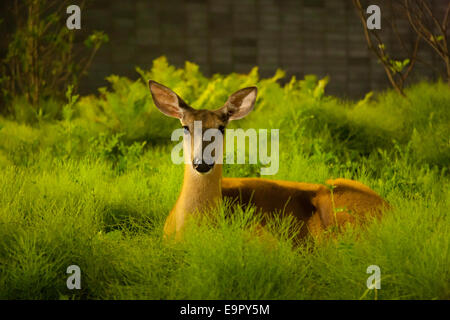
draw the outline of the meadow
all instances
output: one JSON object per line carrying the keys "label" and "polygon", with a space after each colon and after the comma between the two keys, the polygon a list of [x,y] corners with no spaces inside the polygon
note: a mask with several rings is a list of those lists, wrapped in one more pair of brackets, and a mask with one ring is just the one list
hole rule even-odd
{"label": "meadow", "polygon": [[[49,100],[41,103],[38,111],[18,97],[10,104],[7,115],[0,117],[0,299],[450,299],[450,174],[450,91],[447,84],[439,81],[416,83],[405,90],[407,99],[390,90],[379,93],[369,93],[360,101],[343,100],[326,94],[327,78],[319,79],[312,75],[279,84],[285,73],[279,69],[272,78],[260,79],[257,68],[246,74],[204,76],[195,64],[187,62],[184,68],[175,68],[162,57],[154,61],[151,70],[136,69],[142,77],[136,81],[113,75],[109,77],[110,88],[99,88],[98,94],[79,97],[68,90],[65,103]],[[269,250],[258,241],[249,241],[245,230],[252,222],[252,210],[236,211],[232,219],[224,218],[231,209],[227,204],[218,209],[216,224],[191,225],[183,242],[176,244],[162,240],[163,224],[178,195],[182,182],[183,166],[171,163],[170,152],[176,142],[169,141],[171,132],[180,126],[179,121],[164,116],[154,107],[146,82],[150,78],[170,87],[194,107],[211,109],[220,107],[231,93],[245,86],[258,85],[259,93],[255,109],[247,118],[231,123],[230,128],[280,129],[280,167],[277,174],[265,178],[318,183],[324,183],[327,179],[342,177],[358,180],[369,186],[387,200],[394,208],[363,230],[349,229],[332,240],[316,244],[308,238],[302,246],[293,246],[292,240],[286,232],[289,221],[274,221],[280,241],[275,250]],[[244,165],[224,165],[224,177],[258,177],[261,164]],[[375,264],[381,269],[381,290],[368,290],[366,268]],[[81,270],[81,290],[68,290],[66,268],[77,264]]]}

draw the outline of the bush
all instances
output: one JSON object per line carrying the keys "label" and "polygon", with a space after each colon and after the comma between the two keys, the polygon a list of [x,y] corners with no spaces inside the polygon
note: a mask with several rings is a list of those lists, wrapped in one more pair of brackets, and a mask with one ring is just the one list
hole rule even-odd
{"label": "bush", "polygon": [[104,42],[108,42],[108,37],[103,32],[95,31],[84,40],[85,47],[78,45],[75,40],[75,32],[67,28],[64,19],[65,8],[70,5],[70,1],[42,0],[27,0],[20,3],[16,1],[12,12],[14,32],[8,40],[8,48],[5,56],[1,57],[0,72],[0,94],[7,103],[4,112],[13,116],[16,120],[31,123],[45,119],[56,119],[61,117],[61,102],[69,85],[77,87],[81,77],[85,75],[96,53]]}
{"label": "bush", "polygon": [[195,108],[215,109],[221,107],[231,93],[245,86],[258,85],[259,92],[255,110],[246,118],[241,121],[231,123],[230,127],[274,128],[281,129],[280,134],[288,141],[293,141],[294,146],[298,145],[297,140],[302,140],[303,148],[311,148],[311,141],[319,139],[325,149],[349,160],[356,160],[360,155],[367,156],[379,150],[394,150],[394,146],[398,146],[410,153],[412,161],[445,167],[450,159],[450,147],[448,143],[450,116],[447,109],[450,104],[450,91],[443,82],[437,82],[433,84],[423,82],[406,89],[409,99],[405,99],[391,90],[372,98],[372,93],[359,102],[346,102],[324,94],[328,78],[319,80],[314,76],[306,76],[304,80],[293,79],[283,87],[277,81],[285,76],[280,69],[272,78],[260,79],[256,67],[247,75],[241,74],[215,75],[208,79],[202,75],[196,65],[187,62],[184,68],[178,69],[168,64],[166,58],[162,57],[155,60],[150,71],[144,71],[138,68],[141,78],[133,82],[126,77],[110,76],[111,89],[101,88],[98,96],[83,97],[76,106],[77,116],[97,125],[101,130],[105,130],[113,134],[121,133],[124,141],[128,143],[145,140],[152,144],[161,141],[167,142],[172,131],[179,126],[178,121],[167,117],[160,113],[154,105],[147,84],[148,79],[153,79],[162,83],[171,88]]}
{"label": "bush", "polygon": [[[138,70],[142,77],[136,81],[116,76],[109,77],[111,88],[102,88],[97,96],[77,97],[70,89],[66,93],[67,103],[58,105],[62,112],[60,121],[47,121],[44,117],[32,125],[0,118],[0,298],[57,299],[354,299],[449,299],[449,236],[450,182],[447,168],[449,161],[449,90],[441,83],[419,83],[407,89],[409,101],[389,91],[376,95],[370,93],[360,102],[343,101],[325,94],[328,80],[309,75],[302,80],[292,79],[284,86],[277,81],[285,75],[279,70],[272,78],[260,79],[256,67],[248,74],[215,75],[209,78],[203,76],[196,65],[188,63],[181,70],[169,65],[165,58],[158,58],[150,71]],[[327,179],[341,177],[355,179],[368,185],[390,202],[394,209],[363,232],[349,229],[335,239],[312,249],[307,242],[304,247],[293,248],[284,230],[289,226],[289,221],[274,221],[274,226],[281,234],[279,247],[269,252],[260,243],[248,241],[245,230],[252,226],[251,209],[236,212],[232,219],[224,219],[230,208],[225,204],[214,215],[218,220],[186,229],[186,243],[176,246],[162,241],[163,224],[179,193],[183,177],[183,166],[171,164],[170,130],[180,126],[179,121],[164,116],[154,107],[146,82],[150,78],[168,85],[196,108],[218,108],[225,102],[229,94],[242,87],[256,84],[260,92],[255,109],[246,119],[232,122],[232,127],[280,129],[280,171],[269,178],[307,182],[324,183]],[[74,293],[66,288],[67,266],[78,264],[82,271],[82,289]],[[224,165],[224,176],[258,176],[260,165]],[[373,264],[380,266],[382,273],[382,290],[368,292],[366,267]]]}

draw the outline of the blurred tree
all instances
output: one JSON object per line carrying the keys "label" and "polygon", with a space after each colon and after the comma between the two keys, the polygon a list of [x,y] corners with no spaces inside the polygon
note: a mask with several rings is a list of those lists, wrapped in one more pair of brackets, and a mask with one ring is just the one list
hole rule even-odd
{"label": "blurred tree", "polygon": [[[417,35],[412,50],[407,46],[398,31],[396,25],[397,16],[393,13],[388,21],[388,26],[389,25],[396,38],[400,43],[406,57],[405,59],[398,60],[390,56],[386,47],[385,43],[382,39],[380,29],[369,29],[366,19],[365,10],[362,6],[360,0],[353,0],[353,2],[363,27],[365,37],[369,48],[377,57],[382,64],[391,85],[397,92],[403,96],[405,96],[403,89],[406,81],[412,70],[418,58],[417,55],[421,37]],[[392,13],[395,11],[391,8]]]}
{"label": "blurred tree", "polygon": [[418,36],[419,36],[432,48],[433,48],[438,55],[443,60],[446,67],[446,75],[447,81],[450,87],[450,59],[448,43],[448,35],[447,33],[449,25],[450,3],[449,1],[441,23],[439,20],[436,12],[433,12],[428,1],[422,0],[404,0],[403,7],[408,18],[409,23]]}
{"label": "blurred tree", "polygon": [[63,99],[68,86],[72,85],[76,90],[80,79],[87,71],[96,53],[104,42],[108,41],[108,37],[103,32],[95,31],[84,40],[84,46],[75,46],[75,30],[69,30],[66,26],[66,7],[71,4],[68,0],[27,0],[21,1],[15,0],[11,9],[14,26],[13,32],[9,35],[7,52],[1,61],[1,73],[0,84],[4,107],[16,97],[24,97],[27,103],[31,105],[37,117],[42,113],[41,102],[49,98]]}

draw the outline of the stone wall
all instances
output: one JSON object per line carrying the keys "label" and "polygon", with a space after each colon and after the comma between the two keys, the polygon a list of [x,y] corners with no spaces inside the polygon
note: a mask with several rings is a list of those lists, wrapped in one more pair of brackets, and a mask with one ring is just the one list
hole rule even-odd
{"label": "stone wall", "polygon": [[[329,75],[331,80],[327,89],[328,93],[351,97],[359,97],[369,91],[389,87],[384,70],[367,47],[359,19],[350,0],[161,0],[88,0],[87,5],[82,11],[82,31],[76,31],[82,34],[102,29],[110,36],[110,42],[101,49],[94,61],[88,77],[83,80],[82,92],[93,92],[100,86],[106,85],[104,78],[112,73],[137,78],[135,67],[149,68],[153,59],[165,54],[171,63],[181,67],[187,59],[198,64],[207,76],[214,73],[247,72],[255,65],[259,66],[261,76],[271,76],[278,67],[287,71],[287,79],[294,74],[298,79],[307,74],[316,74],[320,77]],[[398,42],[383,21],[382,29],[387,40],[385,45],[401,55]],[[363,1],[364,5],[375,4],[380,5],[383,18],[390,17],[390,0],[378,1]],[[418,65],[415,71],[415,77],[433,76],[431,68]],[[436,65],[438,59],[427,49],[421,52],[423,58]],[[434,10],[443,11],[447,0],[433,0]],[[399,32],[407,35],[409,27],[408,21],[401,21],[398,25]]]}

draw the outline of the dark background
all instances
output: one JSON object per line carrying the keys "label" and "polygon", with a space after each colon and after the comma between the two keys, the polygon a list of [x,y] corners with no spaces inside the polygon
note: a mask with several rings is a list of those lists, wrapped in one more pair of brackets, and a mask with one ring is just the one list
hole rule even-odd
{"label": "dark background", "polygon": [[[108,85],[104,78],[111,74],[125,75],[134,79],[138,77],[134,67],[149,68],[154,58],[166,54],[170,63],[181,67],[186,59],[199,64],[202,72],[208,75],[216,73],[249,72],[254,65],[259,66],[260,76],[272,76],[277,68],[283,68],[287,73],[286,81],[293,75],[300,79],[307,74],[315,74],[321,77],[329,75],[331,79],[326,93],[357,98],[372,90],[377,90],[390,87],[381,65],[367,48],[360,20],[350,0],[166,0],[162,1],[148,0],[88,0],[81,12],[81,31],[75,31],[81,36],[100,29],[108,34],[110,41],[100,49],[91,67],[89,75],[82,80],[81,93],[93,93],[100,86]],[[394,58],[401,59],[405,57],[396,38],[390,30],[387,21],[382,21],[382,34],[388,50],[393,50]],[[383,20],[392,14],[389,0],[379,1],[362,1],[365,7],[371,4],[379,4]],[[440,62],[427,45],[421,44],[420,57],[438,67]],[[412,80],[434,76],[433,71],[419,63],[414,69]],[[399,32],[412,44],[412,37],[409,33],[409,23],[405,20],[398,23]],[[436,12],[443,12],[448,0],[435,0],[431,2]],[[6,10],[9,0],[2,0],[2,10]]]}

